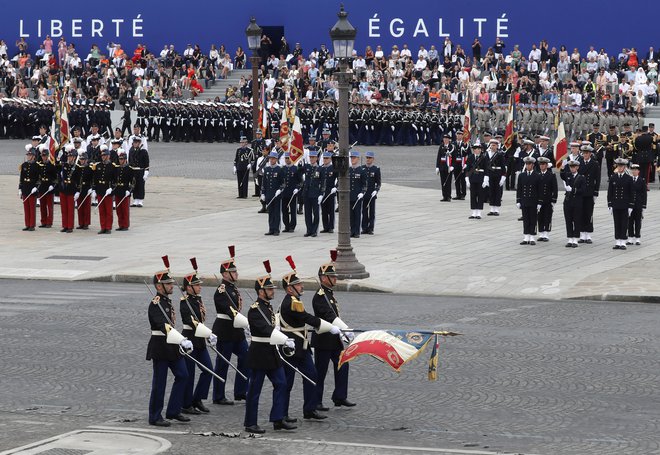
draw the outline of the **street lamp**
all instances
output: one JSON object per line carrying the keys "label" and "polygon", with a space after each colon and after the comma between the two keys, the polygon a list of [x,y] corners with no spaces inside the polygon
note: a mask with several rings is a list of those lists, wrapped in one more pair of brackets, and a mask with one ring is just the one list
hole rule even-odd
{"label": "street lamp", "polygon": [[363,265],[358,261],[351,245],[350,230],[350,210],[348,164],[349,142],[349,117],[348,108],[349,86],[352,75],[349,71],[348,64],[353,51],[357,31],[347,19],[347,15],[342,4],[338,15],[339,19],[330,31],[330,36],[333,44],[334,56],[339,62],[338,82],[339,100],[338,108],[339,124],[339,155],[332,158],[339,175],[339,188],[338,192],[339,202],[339,225],[336,270],[339,279],[362,279],[370,276]]}
{"label": "street lamp", "polygon": [[259,126],[258,124],[259,110],[258,100],[259,96],[258,73],[258,69],[260,65],[260,57],[257,55],[260,48],[262,29],[256,24],[256,19],[252,17],[248,26],[245,31],[248,42],[248,48],[252,51],[252,55],[250,59],[252,68],[252,106],[253,124],[252,139],[256,138],[256,131]]}

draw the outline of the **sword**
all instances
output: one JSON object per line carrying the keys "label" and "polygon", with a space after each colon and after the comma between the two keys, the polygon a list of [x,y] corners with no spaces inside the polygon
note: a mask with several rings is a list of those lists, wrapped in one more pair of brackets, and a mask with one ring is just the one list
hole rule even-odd
{"label": "sword", "polygon": [[23,199],[22,200],[22,201],[24,204],[26,200],[27,202],[27,198],[28,199],[34,194],[36,193],[31,193]]}
{"label": "sword", "polygon": [[362,199],[363,198],[359,198],[352,207],[352,210],[355,209],[355,208],[357,205]]}
{"label": "sword", "polygon": [[130,196],[130,192],[129,195],[125,195],[120,201],[120,202],[116,204],[116,207],[120,207],[119,206],[126,198]]}
{"label": "sword", "polygon": [[330,193],[323,198],[321,203],[323,204],[331,195],[336,194],[336,192],[332,192]]}
{"label": "sword", "polygon": [[51,189],[48,189],[45,193],[38,197],[37,200],[39,201],[46,195],[52,191]]}
{"label": "sword", "polygon": [[310,383],[315,386],[318,385],[313,381],[299,370],[298,368],[294,366],[283,357],[278,347],[275,348],[275,349],[283,363],[299,374],[302,378]]}
{"label": "sword", "polygon": [[290,205],[297,193],[293,194],[288,203],[287,202],[287,207],[291,206]]}
{"label": "sword", "polygon": [[91,193],[92,192],[88,192],[81,202],[78,203],[78,207],[82,206],[82,205],[89,196]]}
{"label": "sword", "polygon": [[107,196],[109,194],[105,194],[102,198],[98,203],[96,207],[95,207],[98,211],[99,209],[99,208],[102,203]]}
{"label": "sword", "polygon": [[[226,381],[223,379],[213,371],[208,368],[196,359],[189,354],[183,347],[179,346],[179,352],[197,364],[200,369],[202,369],[224,383]],[[174,328],[174,325],[167,314],[158,302],[157,304],[158,308],[159,308],[171,327]],[[153,297],[157,297],[153,293],[151,289],[145,281],[143,282]]]}
{"label": "sword", "polygon": [[276,198],[280,197],[281,194],[280,192],[280,195],[274,196],[271,200],[266,206],[265,208],[268,209],[268,208],[271,204]]}

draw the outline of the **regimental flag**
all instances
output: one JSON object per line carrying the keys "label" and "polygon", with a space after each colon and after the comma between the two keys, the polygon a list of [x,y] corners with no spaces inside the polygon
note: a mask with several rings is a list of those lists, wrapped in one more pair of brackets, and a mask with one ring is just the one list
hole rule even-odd
{"label": "regimental flag", "polygon": [[265,89],[263,81],[261,85],[260,99],[259,126],[261,130],[264,138],[266,136],[268,125],[268,112],[266,102]]}
{"label": "regimental flag", "polygon": [[515,123],[516,117],[516,113],[515,92],[512,92],[510,98],[508,114],[504,137],[504,146],[507,150],[512,147],[514,142],[516,131],[516,127]]}
{"label": "regimental flag", "polygon": [[439,356],[439,336],[437,333],[435,336],[433,348],[429,362],[428,371],[428,380],[433,381],[437,380],[437,371]]}
{"label": "regimental flag", "polygon": [[374,330],[361,333],[355,337],[353,341],[341,354],[339,368],[344,363],[352,360],[361,355],[370,355],[390,365],[395,371],[399,372],[402,366],[407,362],[417,357],[425,348],[429,342],[434,336],[433,332],[425,333],[400,331],[398,330]]}
{"label": "regimental flag", "polygon": [[66,95],[60,98],[60,141],[59,141],[62,146],[67,144],[70,136],[69,131],[69,126],[68,115],[69,107],[67,97]]}
{"label": "regimental flag", "polygon": [[289,124],[286,113],[286,109],[283,109],[281,114],[280,127],[280,139],[282,146],[282,148],[285,152],[289,150]]}
{"label": "regimental flag", "polygon": [[290,149],[290,158],[294,165],[302,158],[304,154],[303,149],[303,139],[302,134],[301,123],[299,118],[296,114],[293,125],[291,144]]}
{"label": "regimental flag", "polygon": [[465,105],[465,113],[463,125],[463,143],[469,143],[471,138],[471,134],[472,124],[471,120],[472,116],[472,108],[471,91],[469,90],[466,92],[468,93]]}
{"label": "regimental flag", "polygon": [[564,125],[563,121],[559,123],[557,130],[557,136],[554,143],[554,153],[555,161],[557,164],[557,169],[562,169],[563,161],[567,154],[567,142],[566,138]]}

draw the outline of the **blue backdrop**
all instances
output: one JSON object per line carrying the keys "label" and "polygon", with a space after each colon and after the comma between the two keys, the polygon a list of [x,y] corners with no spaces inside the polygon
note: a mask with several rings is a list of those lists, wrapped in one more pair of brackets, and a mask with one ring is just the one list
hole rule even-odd
{"label": "blue backdrop", "polygon": [[[483,0],[419,0],[411,5],[401,1],[343,0],[351,22],[358,30],[356,48],[362,53],[366,45],[381,44],[386,52],[395,44],[407,43],[413,51],[421,44],[439,46],[447,35],[469,51],[472,40],[480,35],[483,54],[499,34],[510,51],[516,43],[526,55],[532,44],[546,38],[551,47],[565,44],[571,50],[576,46],[584,56],[589,46],[604,47],[609,54],[618,53],[622,47],[636,47],[640,58],[645,56],[649,46],[657,48],[660,43],[657,24],[658,1],[640,0],[630,9],[609,2],[560,0],[537,3]],[[266,26],[284,26],[286,37],[291,46],[299,40],[306,54],[323,42],[330,47],[329,30],[335,22],[340,2],[324,0],[259,0],[228,2],[179,2],[120,0],[92,5],[88,0],[68,0],[63,8],[57,8],[52,1],[34,0],[28,3],[8,3],[4,5],[0,19],[1,38],[8,43],[10,55],[15,53],[14,41],[20,36],[25,36],[33,53],[48,33],[57,42],[61,36],[76,44],[80,54],[85,56],[93,42],[103,49],[109,41],[120,42],[130,54],[137,43],[145,43],[154,52],[158,53],[165,43],[172,43],[181,52],[187,43],[199,44],[206,53],[211,44],[223,44],[233,54],[237,46],[247,47],[244,32],[251,16],[255,16],[258,24]]]}

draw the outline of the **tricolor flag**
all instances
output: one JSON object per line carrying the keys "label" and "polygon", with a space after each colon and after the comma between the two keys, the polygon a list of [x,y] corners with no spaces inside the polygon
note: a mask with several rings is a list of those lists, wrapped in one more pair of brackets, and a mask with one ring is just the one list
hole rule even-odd
{"label": "tricolor flag", "polygon": [[471,138],[471,133],[472,125],[471,121],[472,115],[472,110],[471,93],[469,89],[467,92],[467,97],[465,105],[465,113],[463,125],[463,143],[469,143]]}
{"label": "tricolor flag", "polygon": [[563,121],[559,123],[557,130],[557,136],[554,143],[554,153],[555,161],[557,164],[557,168],[560,169],[562,168],[563,161],[567,153],[567,143]]}
{"label": "tricolor flag", "polygon": [[289,151],[289,125],[286,113],[286,109],[283,109],[281,114],[280,127],[280,139],[282,146],[283,151]]}
{"label": "tricolor flag", "polygon": [[68,112],[69,108],[66,93],[60,100],[60,144],[65,145],[69,142],[69,129]]}
{"label": "tricolor flag", "polygon": [[352,360],[361,355],[370,355],[390,365],[397,373],[405,363],[415,358],[422,352],[434,335],[433,333],[428,333],[410,332],[395,330],[373,330],[361,333],[355,337],[353,341],[341,354],[339,368],[344,363]]}
{"label": "tricolor flag", "polygon": [[507,150],[512,147],[514,142],[516,131],[516,127],[515,123],[516,117],[516,113],[515,92],[511,92],[508,115],[507,121],[505,129],[504,140],[504,146]]}
{"label": "tricolor flag", "polygon": [[260,100],[259,123],[259,125],[262,131],[263,135],[265,138],[268,127],[268,112],[266,102],[265,92],[265,88],[263,83],[263,81],[261,85]]}
{"label": "tricolor flag", "polygon": [[293,127],[291,143],[290,150],[290,158],[294,165],[302,158],[304,154],[303,149],[303,141],[301,125],[299,117],[296,114],[295,117]]}

